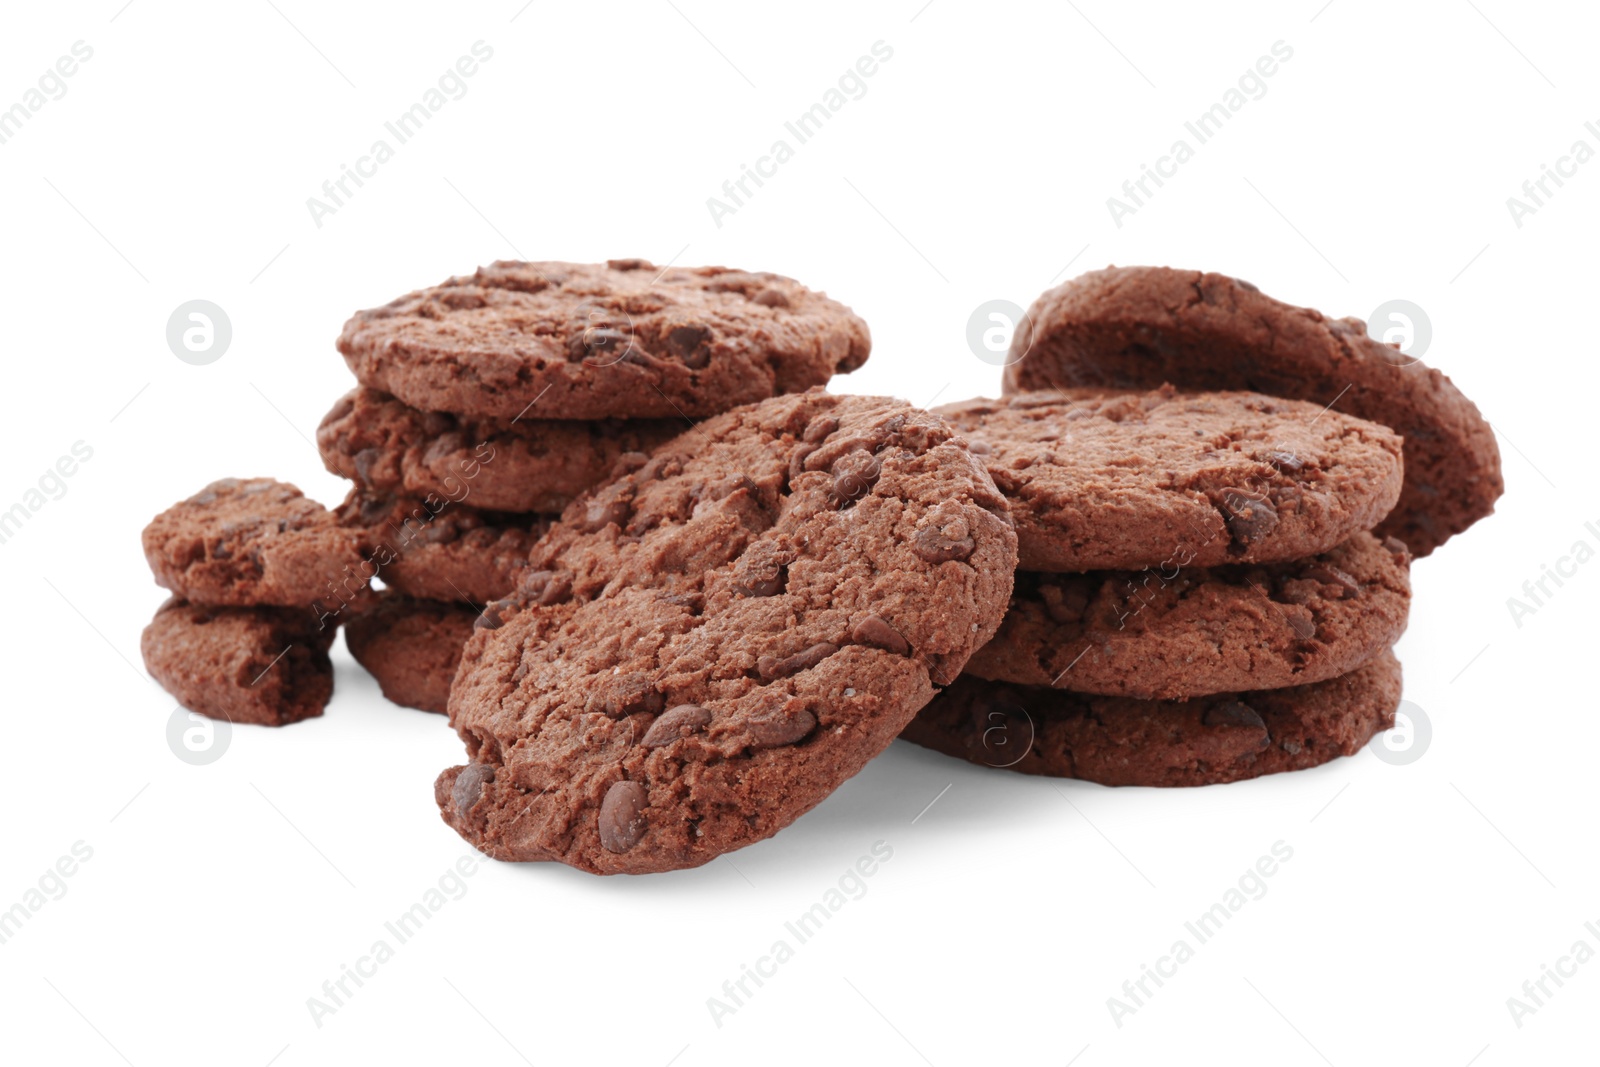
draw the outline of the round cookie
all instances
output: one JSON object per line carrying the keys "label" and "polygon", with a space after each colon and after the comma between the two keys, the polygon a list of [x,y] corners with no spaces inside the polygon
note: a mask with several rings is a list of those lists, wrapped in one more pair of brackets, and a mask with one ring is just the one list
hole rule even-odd
{"label": "round cookie", "polygon": [[614,260],[605,265],[501,262],[352,316],[337,343],[358,381],[396,396],[415,408],[503,418],[552,416],[565,419],[702,417],[778,394],[805,390],[864,364],[870,349],[869,329],[847,308],[783,276],[715,267],[658,269],[644,260]]}
{"label": "round cookie", "polygon": [[359,531],[371,554],[363,578],[379,578],[386,586],[418,599],[468,604],[476,611],[486,602],[509,594],[527,563],[529,551],[549,527],[552,517],[540,515],[515,515],[477,510],[438,494],[415,497],[366,497],[359,489],[352,492],[338,510],[339,522]]}
{"label": "round cookie", "polygon": [[1115,393],[1092,389],[1020,393],[998,401],[977,399],[935,409],[965,435],[1010,503],[1018,534],[1020,568],[1039,572],[1140,568],[1183,554],[1196,566],[1295,559],[1328,550],[1358,531],[1370,529],[1389,512],[1401,491],[1401,440],[1386,428],[1302,402],[1281,400],[1249,392],[1181,393],[1168,386],[1151,392]]}
{"label": "round cookie", "polygon": [[1111,268],[1079,276],[1040,296],[1016,332],[1004,378],[1004,393],[1076,386],[1152,389],[1168,381],[1186,390],[1243,389],[1326,405],[1390,427],[1405,439],[1405,482],[1398,505],[1376,532],[1399,537],[1419,557],[1489,514],[1504,488],[1499,451],[1490,425],[1446,376],[1369,337],[1360,319],[1335,319],[1267,297],[1249,283],[1216,274],[1151,267]]}
{"label": "round cookie", "polygon": [[1396,538],[1381,542],[1363,531],[1330,551],[1301,560],[1272,564],[1189,567],[1180,562],[1138,571],[1110,571],[1060,575],[1020,572],[1011,605],[997,637],[973,656],[967,670],[979,678],[1144,699],[1179,699],[1223,692],[1282,688],[1325,680],[1350,671],[1394,643],[1405,629],[1410,602],[1409,555]]}
{"label": "round cookie", "polygon": [[360,534],[340,527],[333,514],[291,485],[264,478],[243,480],[231,478],[220,480],[155,517],[142,532],[143,549],[157,583],[182,599],[213,605],[270,605],[308,607],[325,594],[329,584],[362,561]]}
{"label": "round cookie", "polygon": [[423,600],[386,592],[376,608],[353,616],[345,625],[346,644],[355,660],[376,678],[385,697],[394,703],[431,712],[446,713],[448,696],[463,646],[472,633],[477,613],[460,605]]}
{"label": "round cookie", "polygon": [[944,420],[895,400],[812,392],[758,403],[712,419],[659,449],[646,464],[575,501],[535,552],[515,596],[489,606],[465,649],[450,700],[450,716],[473,762],[440,775],[435,794],[444,820],[481,851],[505,860],[554,860],[596,873],[639,873],[691,867],[775,833],[814,806],[882,750],[997,627],[1011,587],[1016,544],[1003,496]]}
{"label": "round cookie", "polygon": [[141,650],[148,672],[187,709],[209,717],[239,723],[278,726],[321,715],[333,691],[333,671],[327,651],[337,630],[333,625],[319,629],[311,611],[277,607],[210,607],[171,598],[162,606],[141,636]]}
{"label": "round cookie", "polygon": [[317,429],[317,443],[327,470],[353,480],[367,495],[458,496],[465,487],[475,508],[509,512],[557,513],[585,489],[605,479],[623,454],[648,451],[684,430],[684,419],[595,420],[489,419],[421,411],[375,389],[357,388],[339,400]]}
{"label": "round cookie", "polygon": [[1358,752],[1375,734],[1392,727],[1401,694],[1401,667],[1390,650],[1352,671],[1322,682],[1284,689],[1222,694],[1185,701],[1156,701],[1085,695],[1058,690],[997,684],[965,675],[934,699],[900,735],[906,740],[975,763],[1036,775],[1075,778],[1112,786],[1196,786],[1229,782],[1311,767]]}

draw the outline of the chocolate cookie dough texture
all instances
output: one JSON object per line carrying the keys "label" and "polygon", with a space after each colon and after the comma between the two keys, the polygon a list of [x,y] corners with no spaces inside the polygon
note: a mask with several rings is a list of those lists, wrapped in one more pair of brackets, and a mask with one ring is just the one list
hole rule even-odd
{"label": "chocolate cookie dough texture", "polygon": [[[347,500],[330,512],[292,487],[266,479],[224,479],[158,517],[144,533],[145,553],[158,582],[181,599],[153,622],[145,647],[152,673],[195,710],[241,721],[284,723],[320,713],[332,689],[326,650],[335,628],[350,622],[350,649],[396,702],[441,712],[469,622],[515,589],[534,545],[564,508],[591,487],[645,464],[652,450],[709,416],[747,402],[808,389],[863,364],[871,347],[866,325],[848,309],[786,277],[718,268],[659,268],[633,258],[600,265],[502,262],[352,316],[337,343],[359,384],[330,409],[316,435],[325,467],[354,483]],[[310,657],[289,653],[273,670],[294,670],[293,683],[270,687],[231,668],[228,640],[246,665],[279,638]],[[180,670],[186,654],[210,680]]]}
{"label": "chocolate cookie dough texture", "polygon": [[440,774],[435,793],[444,820],[478,849],[505,860],[554,860],[597,873],[639,873],[691,867],[771,835],[814,806],[880,752],[995,631],[1010,593],[1017,545],[1004,500],[979,462],[941,418],[888,399],[832,395],[816,390],[740,408],[699,424],[620,477],[574,501],[536,547],[514,594],[488,606],[466,646],[450,698],[450,721],[466,744],[469,762]]}
{"label": "chocolate cookie dough texture", "polygon": [[1110,268],[1077,277],[1038,297],[1013,338],[1012,360],[1004,375],[1004,392],[1081,387],[1149,389],[1169,383],[1186,390],[1246,390],[1324,405],[1387,426],[1405,440],[1405,481],[1398,504],[1376,532],[1399,537],[1415,556],[1424,556],[1492,511],[1504,488],[1499,452],[1492,429],[1475,406],[1445,375],[1369,337],[1361,319],[1338,319],[1272,299],[1249,283],[1217,274],[1152,267]]}
{"label": "chocolate cookie dough texture", "polygon": [[333,673],[327,652],[337,628],[327,624],[321,596],[346,568],[361,565],[364,547],[360,537],[339,525],[334,515],[290,485],[261,478],[220,480],[158,515],[142,532],[144,551],[156,581],[174,593],[144,632],[140,648],[150,674],[188,709],[218,719],[265,725],[283,725],[319,715],[332,693]]}
{"label": "chocolate cookie dough texture", "polygon": [[1156,268],[1112,268],[1075,279],[1041,296],[1016,334],[1001,401],[973,400],[941,409],[983,457],[1016,516],[1022,569],[1001,631],[905,732],[908,739],[975,762],[1117,785],[1197,785],[1307,767],[1354,752],[1393,721],[1401,674],[1390,648],[1407,626],[1410,563],[1490,512],[1503,487],[1494,435],[1475,407],[1443,375],[1366,336],[1364,324],[1273,301],[1248,284],[1217,275]]}

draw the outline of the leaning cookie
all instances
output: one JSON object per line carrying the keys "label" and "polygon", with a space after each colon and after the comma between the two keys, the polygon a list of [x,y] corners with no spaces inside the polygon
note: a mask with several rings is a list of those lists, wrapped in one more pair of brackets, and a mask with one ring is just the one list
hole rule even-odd
{"label": "leaning cookie", "polygon": [[1003,499],[982,467],[943,420],[894,400],[812,392],[751,405],[706,421],[661,449],[640,468],[578,499],[538,547],[514,597],[489,607],[467,645],[450,698],[451,722],[466,743],[471,762],[441,774],[435,792],[443,819],[476,847],[497,859],[558,861],[596,873],[640,873],[690,867],[774,834],[821,801],[886,746],[996,628],[1010,591],[1016,544]]}
{"label": "leaning cookie", "polygon": [[332,513],[291,485],[264,478],[243,480],[221,479],[155,517],[142,532],[143,551],[158,584],[185,600],[213,605],[273,605],[310,608],[347,569],[359,569],[363,561],[361,534],[340,526]]}
{"label": "leaning cookie", "polygon": [[1308,768],[1357,753],[1375,734],[1392,727],[1401,692],[1401,667],[1388,650],[1354,671],[1325,681],[1292,688],[1223,694],[1186,701],[1156,701],[1097,696],[988,682],[966,675],[934,699],[900,735],[906,740],[975,763],[1030,774],[1081,779],[1111,786],[1201,786]]}
{"label": "leaning cookie", "polygon": [[1015,394],[1003,400],[973,400],[937,408],[983,456],[996,485],[1007,495],[1018,530],[1020,568],[1037,571],[1125,569],[1156,565],[1182,554],[1195,566],[1290,560],[1325,551],[1379,522],[1393,508],[1402,484],[1401,439],[1385,427],[1323,410],[1321,406],[1245,392],[1180,393],[1169,386],[1153,391],[1128,393],[1086,389]]}
{"label": "leaning cookie", "polygon": [[357,388],[339,400],[317,429],[317,443],[327,470],[355,481],[368,496],[457,496],[467,491],[474,508],[515,513],[558,513],[578,494],[608,476],[621,456],[647,452],[686,429],[686,420],[620,419],[585,421],[546,418],[492,419],[418,410],[376,389]]}
{"label": "leaning cookie", "polygon": [[660,268],[635,258],[594,265],[548,262],[500,262],[352,316],[337,343],[357,380],[424,410],[503,418],[677,418],[709,416],[736,405],[824,384],[836,373],[849,373],[866,361],[871,345],[866,324],[844,306],[784,276],[720,268]]}
{"label": "leaning cookie", "polygon": [[209,717],[239,723],[278,726],[321,715],[333,691],[333,670],[327,653],[337,628],[319,626],[310,610],[269,607],[214,607],[191,604],[173,597],[164,604],[143,633],[140,647],[149,673],[186,708]]}
{"label": "leaning cookie", "polygon": [[553,521],[550,516],[509,514],[479,510],[432,493],[421,497],[368,497],[358,489],[351,493],[337,511],[340,523],[360,532],[370,556],[364,575],[380,579],[386,586],[415,598],[465,604],[478,611],[485,603],[510,593],[527,564],[529,551]]}
{"label": "leaning cookie", "polygon": [[1441,373],[1370,337],[1359,319],[1330,319],[1319,312],[1273,300],[1248,283],[1217,274],[1152,267],[1112,268],[1083,275],[1039,296],[1016,332],[1004,378],[1004,392],[1072,387],[1153,388],[1168,381],[1184,389],[1242,389],[1314,402],[1391,427],[1405,442],[1405,481],[1398,505],[1376,532],[1399,537],[1419,557],[1489,514],[1504,489],[1499,452],[1492,429],[1473,404]]}
{"label": "leaning cookie", "polygon": [[386,591],[377,607],[352,616],[345,626],[346,643],[354,659],[376,678],[385,697],[400,705],[443,714],[464,643],[472,633],[478,614],[464,606],[417,599]]}
{"label": "leaning cookie", "polygon": [[1405,629],[1410,602],[1409,555],[1397,539],[1382,542],[1364,531],[1324,554],[1284,563],[1203,568],[1176,561],[1143,570],[1068,574],[1019,573],[1011,606],[996,638],[973,656],[967,671],[984,679],[1146,699],[1179,699],[1232,691],[1282,688],[1316,682],[1346,673],[1394,643]]}

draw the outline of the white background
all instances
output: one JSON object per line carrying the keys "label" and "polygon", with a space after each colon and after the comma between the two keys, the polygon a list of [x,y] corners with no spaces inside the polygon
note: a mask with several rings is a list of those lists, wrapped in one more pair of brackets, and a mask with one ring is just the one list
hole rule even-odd
{"label": "white background", "polygon": [[[17,502],[80,439],[94,454],[1,550],[7,682],[0,909],[17,902],[79,840],[94,854],[0,951],[0,1057],[9,1063],[289,1065],[350,1062],[1076,1064],[1196,1062],[1508,1064],[1593,1062],[1600,961],[1587,964],[1518,1028],[1505,1001],[1600,923],[1600,866],[1594,855],[1594,601],[1600,562],[1587,563],[1518,627],[1506,602],[1581,539],[1600,549],[1592,460],[1598,160],[1516,227],[1505,202],[1600,120],[1593,11],[1502,0],[1243,4],[731,3],[353,5],[105,1],[8,7],[0,43],[0,106],[10,106],[79,39],[94,55],[0,152],[6,354],[0,510]],[[431,781],[463,751],[440,717],[394,708],[337,647],[337,693],[324,718],[282,730],[236,727],[224,758],[205,768],[179,762],[164,739],[173,701],[143,675],[138,634],[164,595],[148,578],[137,535],[150,516],[216,477],[274,475],[331,504],[344,494],[307,439],[351,379],[331,344],[348,313],[501,257],[591,261],[626,255],[784,272],[851,304],[873,327],[872,361],[834,388],[942,402],[997,390],[999,373],[967,349],[967,315],[994,297],[1025,304],[1057,279],[1112,262],[1202,267],[1240,275],[1280,298],[1362,318],[1389,298],[1416,301],[1434,323],[1427,361],[1446,370],[1500,431],[1508,489],[1496,515],[1415,567],[1412,624],[1400,647],[1408,698],[1433,722],[1432,746],[1407,767],[1361,755],[1296,775],[1191,791],[1118,790],[1002,774],[900,744],[778,837],[691,872],[604,880],[556,866],[488,865],[320,1028],[306,1005],[468,850],[436,817]],[[320,229],[305,205],[480,38],[494,58]],[[1116,227],[1105,203],[1281,39],[1294,55],[1147,205]],[[894,54],[825,128],[719,228],[705,203],[881,39]],[[1281,839],[1294,858],[1120,1028],[1106,1003]],[[879,840],[894,850],[866,888],[718,1027],[706,1005]],[[168,314],[194,297],[225,308],[235,337],[218,363],[186,366],[165,345]]]}

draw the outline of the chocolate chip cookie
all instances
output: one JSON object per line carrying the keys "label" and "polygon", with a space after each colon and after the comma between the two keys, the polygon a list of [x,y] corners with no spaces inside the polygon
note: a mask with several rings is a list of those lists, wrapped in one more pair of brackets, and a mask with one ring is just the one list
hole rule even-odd
{"label": "chocolate chip cookie", "polygon": [[355,315],[344,328],[337,345],[357,379],[421,409],[482,416],[578,419],[702,417],[780,393],[800,391],[860,367],[871,349],[868,328],[851,310],[785,277],[713,267],[660,269],[637,259],[595,264],[501,262]]}
{"label": "chocolate chip cookie", "polygon": [[1082,779],[1112,786],[1195,786],[1228,782],[1315,766],[1359,751],[1377,733],[1392,727],[1401,692],[1401,667],[1390,650],[1353,671],[1318,683],[1289,688],[1221,694],[1185,701],[1158,701],[1086,695],[1058,690],[997,684],[965,675],[934,699],[901,734],[904,739],[971,762],[1032,774]]}
{"label": "chocolate chip cookie", "polygon": [[141,650],[148,672],[185,707],[200,714],[237,723],[278,726],[321,715],[333,691],[333,671],[327,651],[337,630],[331,626],[319,629],[309,611],[275,607],[208,607],[170,598],[141,635]]}
{"label": "chocolate chip cookie", "polygon": [[937,409],[983,457],[996,484],[1009,499],[1018,530],[1020,567],[1038,572],[1141,568],[1186,554],[1192,567],[1294,559],[1324,551],[1379,522],[1395,504],[1402,482],[1401,441],[1390,429],[1308,403],[1282,400],[1247,392],[1181,393],[1166,385],[1150,393],[1076,389],[1013,394],[1004,400],[971,400]]}
{"label": "chocolate chip cookie", "polygon": [[1180,561],[1139,571],[1108,571],[1069,575],[1019,573],[1011,606],[996,638],[972,657],[968,672],[985,679],[1144,699],[1178,699],[1222,692],[1281,688],[1325,680],[1348,672],[1394,643],[1404,630],[1410,603],[1409,554],[1397,539],[1382,541],[1363,531],[1330,551],[1304,559],[1274,564],[1192,567]]}
{"label": "chocolate chip cookie", "polygon": [[367,497],[358,488],[338,507],[338,520],[348,528],[359,531],[370,556],[365,573],[368,578],[376,577],[389,587],[416,598],[459,603],[477,608],[510,592],[527,563],[529,551],[553,521],[551,517],[481,511],[441,495]]}
{"label": "chocolate chip cookie", "polygon": [[1267,297],[1251,284],[1217,274],[1152,267],[1112,268],[1080,276],[1040,296],[1013,337],[1012,362],[1005,370],[1004,392],[1070,387],[1152,388],[1167,382],[1193,390],[1242,389],[1326,405],[1390,427],[1405,439],[1405,482],[1398,505],[1377,532],[1399,537],[1420,557],[1490,513],[1504,488],[1499,452],[1492,430],[1474,405],[1442,374],[1369,337],[1361,319],[1335,319]]}
{"label": "chocolate chip cookie", "polygon": [[689,423],[682,419],[593,420],[479,418],[421,411],[375,389],[357,388],[339,400],[318,428],[317,443],[327,470],[355,481],[367,495],[457,496],[466,491],[474,508],[508,512],[558,513],[580,492],[606,478],[623,454],[647,452],[686,429]]}
{"label": "chocolate chip cookie", "polygon": [[445,713],[450,687],[466,640],[471,636],[478,613],[460,605],[413,598],[387,591],[376,608],[354,615],[345,625],[346,644],[355,660],[376,678],[385,697],[394,703],[430,712]]}
{"label": "chocolate chip cookie", "polygon": [[362,565],[361,535],[338,525],[334,516],[321,505],[304,497],[299,488],[269,479],[223,479],[155,517],[142,532],[143,550],[158,584],[184,599],[203,604],[309,607],[346,568]]}
{"label": "chocolate chip cookie", "polygon": [[889,399],[811,392],[751,405],[709,420],[661,448],[640,467],[576,500],[535,551],[515,595],[489,606],[465,650],[450,700],[451,722],[466,743],[471,762],[441,774],[435,795],[445,821],[479,849],[501,860],[555,860],[596,873],[638,873],[690,867],[771,835],[814,806],[882,750],[995,630],[1010,591],[1017,544],[1004,501],[985,471],[942,419]]}

